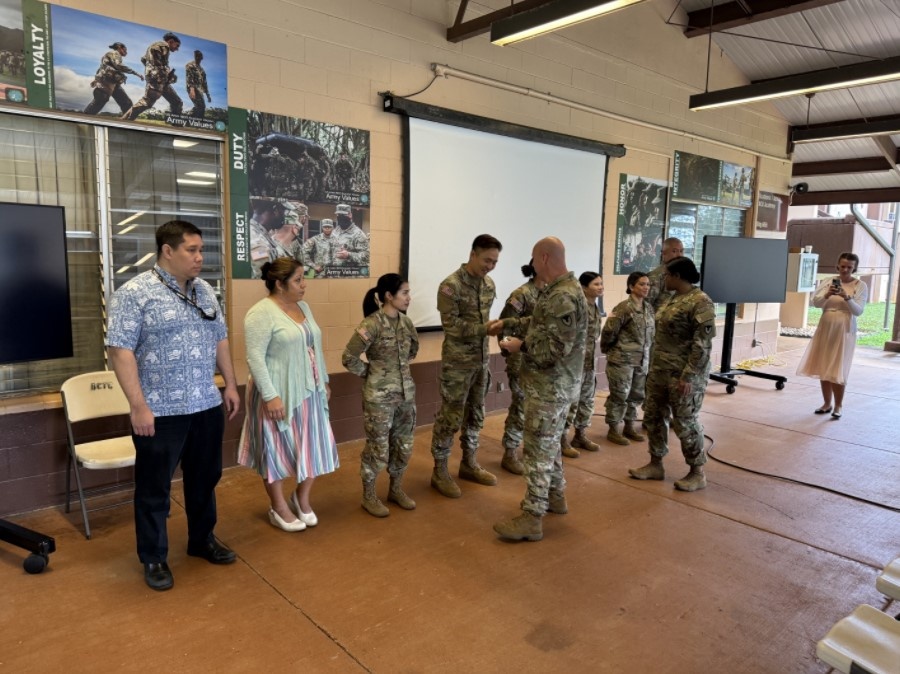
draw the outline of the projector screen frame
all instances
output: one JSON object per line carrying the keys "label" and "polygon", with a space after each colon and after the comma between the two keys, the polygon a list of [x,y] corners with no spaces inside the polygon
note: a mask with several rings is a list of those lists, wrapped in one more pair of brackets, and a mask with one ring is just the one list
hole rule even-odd
{"label": "projector screen frame", "polygon": [[[467,129],[473,131],[601,155],[607,158],[625,156],[625,146],[606,143],[506,122],[421,103],[395,96],[389,92],[382,92],[384,111],[399,114],[403,118],[402,153],[404,166],[403,177],[404,196],[402,210],[404,226],[401,250],[400,272],[408,276],[410,271],[411,227],[411,151],[410,118]],[[599,241],[599,258],[596,264],[599,272],[603,274],[603,236]],[[419,326],[417,330],[421,332],[439,331],[443,328],[439,325]],[[602,223],[606,202],[606,190],[601,191],[600,218]],[[604,186],[608,180],[609,161],[604,166]],[[512,265],[517,269],[524,261],[516,260],[503,263]],[[468,246],[464,245],[465,250],[459,258],[463,262],[468,256]]]}

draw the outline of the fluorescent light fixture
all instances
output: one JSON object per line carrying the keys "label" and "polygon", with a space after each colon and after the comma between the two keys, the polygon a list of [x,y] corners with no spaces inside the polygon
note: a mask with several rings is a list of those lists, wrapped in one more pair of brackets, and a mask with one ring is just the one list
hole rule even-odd
{"label": "fluorescent light fixture", "polygon": [[893,57],[888,59],[865,62],[843,67],[804,73],[755,83],[748,85],[694,95],[690,97],[689,108],[694,111],[755,102],[824,91],[850,88],[900,79],[900,57]]}
{"label": "fluorescent light fixture", "polygon": [[503,46],[595,18],[599,16],[644,1],[642,0],[554,0],[546,4],[491,23],[491,43]]}
{"label": "fluorescent light fixture", "polygon": [[182,178],[175,179],[177,183],[187,185],[213,185],[215,181],[205,180],[198,180]]}
{"label": "fluorescent light fixture", "polygon": [[144,211],[139,211],[125,219],[116,224],[116,226],[123,226],[129,223],[147,213]]}
{"label": "fluorescent light fixture", "polygon": [[173,140],[173,146],[177,148],[188,148],[197,145],[199,141],[194,141],[177,138]]}
{"label": "fluorescent light fixture", "polygon": [[147,254],[140,259],[132,265],[125,265],[117,270],[116,274],[122,274],[133,266],[138,267],[145,262],[156,255],[155,251]]}
{"label": "fluorescent light fixture", "polygon": [[133,230],[137,227],[137,224],[136,224],[128,227],[127,227],[119,232],[118,233],[119,236],[126,234]]}
{"label": "fluorescent light fixture", "polygon": [[187,173],[184,175],[188,176],[200,178],[204,178],[217,179],[218,175],[217,173],[198,171],[192,171]]}

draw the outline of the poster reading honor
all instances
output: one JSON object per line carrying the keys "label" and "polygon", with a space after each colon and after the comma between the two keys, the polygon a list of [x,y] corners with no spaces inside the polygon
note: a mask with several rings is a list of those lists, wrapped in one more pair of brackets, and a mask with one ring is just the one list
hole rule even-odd
{"label": "poster reading honor", "polygon": [[345,278],[369,276],[370,244],[370,146],[369,131],[309,120],[231,108],[229,112],[229,134],[233,271],[233,278],[260,278],[263,264],[278,257],[289,256],[303,263],[308,278]]}
{"label": "poster reading honor", "polygon": [[614,269],[614,274],[628,274],[634,271],[650,271],[659,264],[665,223],[666,205],[668,188],[666,182],[635,176],[620,174],[617,217],[616,247]]}

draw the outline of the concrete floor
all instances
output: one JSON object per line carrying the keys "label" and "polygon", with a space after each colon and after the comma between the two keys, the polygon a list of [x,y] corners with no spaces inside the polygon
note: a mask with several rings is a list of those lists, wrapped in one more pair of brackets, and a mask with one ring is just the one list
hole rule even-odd
{"label": "concrete floor", "polygon": [[[649,483],[628,479],[626,469],[646,462],[646,444],[618,447],[602,441],[603,451],[567,461],[569,515],[547,515],[543,542],[512,544],[497,540],[490,525],[518,508],[524,482],[499,469],[503,414],[490,416],[484,429],[481,461],[501,482],[493,489],[462,482],[463,498],[447,500],[430,489],[430,427],[420,428],[406,484],[420,508],[377,521],[359,508],[358,441],[341,446],[342,469],[321,479],[312,492],[320,526],[294,535],[276,531],[266,520],[267,503],[260,480],[244,468],[228,469],[219,488],[219,537],[240,555],[237,564],[218,568],[184,554],[185,520],[179,494],[169,525],[175,589],[159,594],[146,588],[136,556],[130,506],[93,513],[94,540],[84,540],[79,515],[51,508],[15,520],[55,537],[58,550],[43,575],[26,575],[21,566],[25,552],[0,543],[0,670],[12,672],[100,671],[505,672],[799,673],[829,671],[815,659],[815,645],[832,624],[863,602],[896,614],[900,609],[874,590],[877,571],[900,553],[900,427],[896,422],[900,397],[900,355],[859,349],[841,421],[811,414],[821,401],[817,381],[792,376],[806,340],[785,340],[777,363],[763,368],[790,377],[783,392],[762,380],[743,377],[735,395],[711,382],[702,414],[707,433],[713,440],[708,489],[690,495],[674,491],[672,482],[686,471],[677,448],[666,458],[667,480]],[[597,417],[591,435],[599,439],[606,430]],[[817,484],[820,490],[781,478]]]}

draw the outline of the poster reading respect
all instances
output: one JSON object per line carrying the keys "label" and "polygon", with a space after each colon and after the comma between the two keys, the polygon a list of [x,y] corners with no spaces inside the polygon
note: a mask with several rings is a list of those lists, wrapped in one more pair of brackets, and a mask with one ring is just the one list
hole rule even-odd
{"label": "poster reading respect", "polygon": [[229,173],[231,189],[232,278],[260,278],[263,264],[278,257],[291,256],[303,264],[308,278],[355,278],[369,276],[370,244],[370,133],[365,130],[232,107],[229,111]]}

